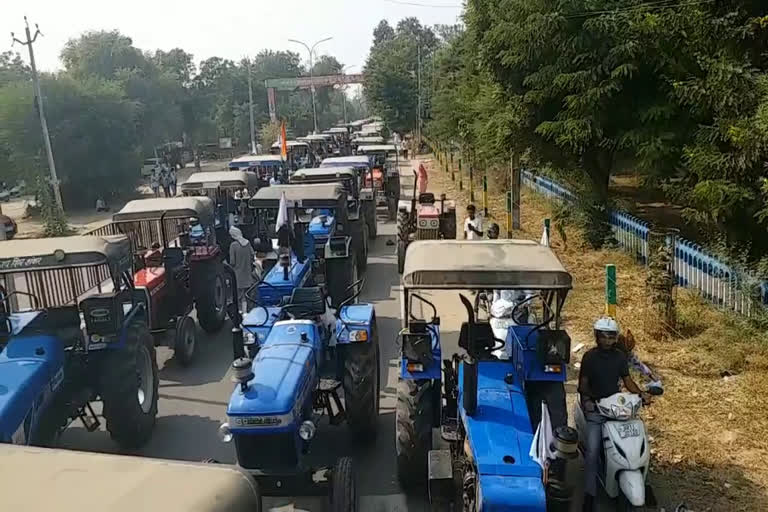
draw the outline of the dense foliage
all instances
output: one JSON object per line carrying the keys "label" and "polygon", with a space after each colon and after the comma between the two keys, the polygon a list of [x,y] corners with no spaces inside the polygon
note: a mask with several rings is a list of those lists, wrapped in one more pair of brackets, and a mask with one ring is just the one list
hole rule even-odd
{"label": "dense foliage", "polygon": [[[300,76],[308,73],[299,54],[294,52],[264,50],[251,59],[237,62],[212,56],[196,65],[193,56],[180,48],[147,52],[135,47],[130,38],[116,31],[87,32],[68,42],[60,54],[64,70],[54,74],[42,73],[41,81],[50,133],[65,206],[92,206],[97,196],[109,197],[132,189],[138,179],[141,160],[153,154],[154,148],[170,141],[183,141],[187,147],[217,142],[220,137],[232,137],[241,149],[247,147],[250,137],[248,98],[248,74],[250,68],[253,90],[255,127],[270,126],[265,79]],[[32,88],[30,70],[21,57],[13,52],[0,53],[0,180],[11,183],[23,177],[31,184],[34,176],[48,176],[48,170]],[[277,114],[286,121],[295,135],[312,130],[312,112],[309,91],[277,93]],[[325,129],[344,118],[341,91],[317,87],[318,124]],[[322,56],[314,65],[314,74],[338,73],[343,67],[334,57]],[[361,103],[347,101],[348,117],[354,119],[361,115]]]}
{"label": "dense foliage", "polygon": [[[443,36],[435,52],[428,128],[436,137],[456,143],[480,165],[506,164],[512,154],[520,155],[527,165],[551,169],[583,191],[592,224],[603,225],[605,206],[611,201],[610,177],[628,169],[644,177],[645,186],[664,190],[668,198],[685,207],[684,214],[701,230],[701,237],[721,242],[755,260],[768,254],[766,166],[768,151],[768,6],[761,0],[698,1],[694,2],[631,0],[467,0],[463,28]],[[366,88],[372,106],[383,114],[401,104],[408,76],[382,94]],[[376,31],[388,56],[371,54],[371,64],[399,57],[393,36],[380,25]],[[600,245],[605,230],[596,229],[593,243]]]}

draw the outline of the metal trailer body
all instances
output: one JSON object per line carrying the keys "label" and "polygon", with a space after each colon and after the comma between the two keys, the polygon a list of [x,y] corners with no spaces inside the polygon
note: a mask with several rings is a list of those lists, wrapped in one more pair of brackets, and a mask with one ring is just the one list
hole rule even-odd
{"label": "metal trailer body", "polygon": [[[546,511],[555,480],[551,472],[546,485],[540,467],[529,455],[541,400],[546,399],[551,415],[554,408],[565,410],[564,380],[570,353],[570,339],[560,326],[560,315],[566,296],[572,285],[570,275],[549,248],[526,240],[439,241],[413,241],[406,256],[401,291],[402,353],[398,390],[398,409],[396,413],[398,474],[405,486],[428,480],[431,502],[443,506],[460,498],[464,499],[463,510]],[[509,327],[504,343],[513,345],[509,360],[495,356],[502,340],[494,339],[489,323],[476,321],[468,299],[460,295],[470,318],[460,327],[459,344],[469,355],[442,361],[439,317],[435,308],[432,319],[418,319],[411,316],[413,300],[435,307],[420,295],[418,290],[468,290],[478,294],[494,290],[536,290],[550,314],[537,325],[516,325]]]}

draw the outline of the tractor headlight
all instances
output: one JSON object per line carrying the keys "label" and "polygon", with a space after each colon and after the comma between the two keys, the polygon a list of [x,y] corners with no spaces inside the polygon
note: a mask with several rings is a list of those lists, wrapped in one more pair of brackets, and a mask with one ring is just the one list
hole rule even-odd
{"label": "tractor headlight", "polygon": [[218,434],[222,442],[227,443],[232,442],[233,436],[230,430],[229,424],[225,422],[225,423],[221,424],[218,430]]}
{"label": "tractor headlight", "polygon": [[368,339],[368,334],[366,330],[350,330],[349,340],[354,342],[367,341]]}
{"label": "tractor headlight", "polygon": [[299,435],[302,440],[307,441],[311,440],[314,436],[316,432],[316,427],[312,421],[304,421],[299,428]]}

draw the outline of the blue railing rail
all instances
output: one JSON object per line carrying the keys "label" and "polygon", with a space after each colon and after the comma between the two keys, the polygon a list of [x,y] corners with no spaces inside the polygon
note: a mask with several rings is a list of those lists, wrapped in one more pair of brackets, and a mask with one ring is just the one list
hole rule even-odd
{"label": "blue railing rail", "polygon": [[[703,298],[717,306],[747,316],[752,316],[756,304],[768,305],[768,282],[757,279],[745,272],[725,263],[709,253],[699,245],[683,238],[675,237],[673,268],[675,278],[678,285],[698,291]],[[650,227],[648,223],[623,211],[611,211],[610,220],[614,236],[620,247],[634,256],[638,262],[646,265],[648,261],[648,236]],[[522,184],[554,201],[571,202],[575,200],[575,195],[566,188],[550,179],[535,175],[528,171],[522,171]]]}

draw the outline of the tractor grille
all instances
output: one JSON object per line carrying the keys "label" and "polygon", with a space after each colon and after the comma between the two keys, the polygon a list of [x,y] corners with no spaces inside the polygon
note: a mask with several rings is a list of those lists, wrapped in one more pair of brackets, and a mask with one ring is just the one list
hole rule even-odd
{"label": "tractor grille", "polygon": [[234,438],[238,464],[245,469],[255,469],[278,470],[284,468],[288,469],[293,468],[298,464],[297,451],[294,432],[274,434],[235,434]]}
{"label": "tractor grille", "polygon": [[416,240],[432,240],[439,239],[439,229],[430,229],[418,228],[416,234]]}

